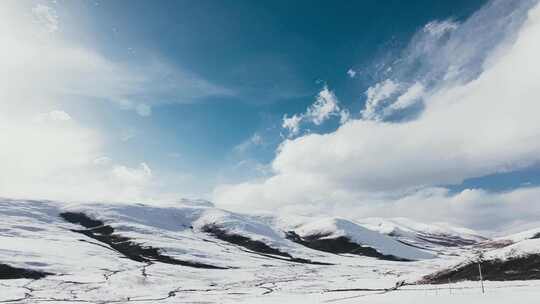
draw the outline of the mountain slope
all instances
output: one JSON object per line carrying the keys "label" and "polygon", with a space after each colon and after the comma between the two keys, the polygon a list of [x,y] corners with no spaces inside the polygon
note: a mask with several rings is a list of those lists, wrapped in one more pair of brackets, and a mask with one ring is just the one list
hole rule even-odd
{"label": "mountain slope", "polygon": [[283,225],[286,220],[282,220],[282,229],[286,231],[288,238],[299,243],[311,248],[336,253],[349,253],[370,256],[390,260],[416,260],[433,258],[433,255],[412,247],[404,245],[388,236],[382,234],[368,229],[352,221],[340,218],[331,217],[312,220],[307,218],[301,223],[296,222],[295,225]]}
{"label": "mountain slope", "polygon": [[[74,204],[60,202],[0,199],[0,302],[15,303],[55,302],[60,303],[121,303],[126,302],[169,303],[206,301],[224,303],[254,303],[283,301],[284,294],[293,303],[341,300],[347,294],[353,293],[352,302],[358,300],[353,296],[358,293],[373,294],[391,292],[399,281],[413,282],[424,276],[456,265],[463,257],[442,255],[434,257],[422,250],[405,245],[386,235],[367,229],[356,221],[331,217],[314,218],[287,216],[238,214],[215,208],[209,202],[187,201],[166,206],[98,203]],[[536,266],[533,254],[540,251],[540,244],[537,239],[520,242],[499,251],[497,260],[506,261],[500,256],[516,256],[517,252],[526,253],[496,269],[503,269],[504,276],[512,277],[521,270],[518,266],[522,264],[535,271]],[[467,246],[462,253],[472,257],[476,246]],[[519,278],[537,278],[531,275]],[[298,239],[291,238],[291,231]],[[489,258],[490,250],[484,254]],[[464,279],[475,279],[464,275]]]}
{"label": "mountain slope", "polygon": [[453,282],[467,280],[480,280],[480,269],[484,280],[498,281],[519,280],[536,280],[540,279],[540,239],[528,239],[503,248],[488,251],[478,256],[470,258],[465,261],[447,269],[442,270],[424,277],[420,283],[441,284],[445,284],[451,281]]}
{"label": "mountain slope", "polygon": [[367,218],[358,220],[362,225],[370,229],[390,236],[403,243],[411,246],[435,251],[441,253],[448,252],[449,249],[475,245],[488,240],[474,231],[466,228],[452,226],[445,223],[440,223],[428,224],[420,223],[404,218],[393,218],[389,219],[379,218]]}

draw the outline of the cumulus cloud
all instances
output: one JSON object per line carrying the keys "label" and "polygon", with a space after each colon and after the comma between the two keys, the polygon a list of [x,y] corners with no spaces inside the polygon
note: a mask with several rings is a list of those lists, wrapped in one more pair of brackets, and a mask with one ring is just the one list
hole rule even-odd
{"label": "cumulus cloud", "polygon": [[[540,213],[540,188],[535,187],[511,190],[507,192],[491,193],[481,189],[466,189],[460,192],[453,194],[446,189],[438,188],[422,190],[392,201],[384,201],[378,208],[385,208],[387,216],[407,216],[413,218],[418,218],[429,221],[439,221],[443,219],[452,223],[465,226],[488,233],[501,232],[506,235],[509,231],[520,231],[538,227],[539,222],[538,217]],[[384,210],[372,211],[381,214]]]}
{"label": "cumulus cloud", "polygon": [[349,70],[348,68],[347,75],[351,78],[355,78],[355,77],[357,73],[356,71],[351,68]]}
{"label": "cumulus cloud", "polygon": [[293,136],[297,135],[300,131],[300,124],[303,119],[303,117],[304,116],[295,114],[290,117],[289,118],[287,114],[285,114],[283,118],[282,127],[283,128],[289,131],[289,136]]}
{"label": "cumulus cloud", "polygon": [[308,108],[306,113],[305,118],[309,120],[316,125],[320,125],[325,121],[330,118],[330,116],[340,112],[340,110],[336,96],[325,86],[322,91],[320,91],[317,97],[315,102]]}
{"label": "cumulus cloud", "polygon": [[355,219],[360,219],[372,216],[397,217],[405,217],[426,222],[446,222],[471,228],[482,232],[487,235],[494,234],[505,234],[521,231],[538,227],[540,210],[540,187],[528,187],[505,192],[491,193],[481,189],[467,189],[453,194],[446,188],[426,188],[394,198],[371,196],[362,198],[361,202],[340,202],[330,201],[320,202],[308,205],[302,204],[291,204],[278,208],[279,212],[292,213],[300,213],[306,215],[314,215],[325,214],[331,216],[338,216]]}
{"label": "cumulus cloud", "polygon": [[37,22],[44,26],[47,31],[52,33],[58,30],[58,17],[54,9],[46,5],[38,4],[32,8],[32,12]]}
{"label": "cumulus cloud", "polygon": [[350,117],[348,110],[340,108],[338,99],[333,92],[329,90],[327,86],[324,86],[322,90],[318,94],[314,103],[308,107],[305,113],[299,114],[295,114],[289,118],[286,114],[283,116],[282,128],[287,129],[290,137],[296,136],[300,133],[301,123],[306,122],[316,125],[320,125],[332,117],[335,116],[339,117],[341,124],[345,123]]}
{"label": "cumulus cloud", "polygon": [[412,85],[391,104],[385,108],[383,113],[386,117],[396,111],[400,110],[405,109],[416,103],[420,101],[425,92],[424,87],[421,83],[417,82]]}
{"label": "cumulus cloud", "polygon": [[[393,115],[408,110],[410,106],[426,103],[433,99],[427,97],[432,93],[454,86],[466,84],[476,78],[497,60],[499,55],[507,51],[510,46],[515,43],[519,29],[527,17],[528,10],[538,2],[534,0],[514,1],[494,0],[489,2],[480,10],[468,19],[460,23],[453,20],[436,20],[428,23],[413,36],[408,46],[402,51],[397,60],[391,60],[387,62],[377,62],[375,77],[381,77],[366,92],[366,106],[362,113],[364,119],[381,120],[391,120]],[[410,97],[415,91],[417,96]]]}
{"label": "cumulus cloud", "polygon": [[[540,91],[537,81],[540,77],[540,40],[540,7],[533,2],[492,1],[462,24],[439,26],[445,29],[423,29],[413,39],[400,61],[423,60],[416,63],[415,81],[402,82],[404,75],[411,75],[409,65],[397,66],[390,78],[379,82],[368,90],[366,105],[362,119],[349,121],[330,134],[308,134],[282,143],[272,164],[274,175],[263,181],[221,186],[214,191],[215,200],[222,206],[233,208],[271,208],[300,205],[304,207],[354,205],[360,214],[387,215],[395,212],[380,206],[401,206],[397,210],[405,215],[420,210],[415,216],[421,219],[452,219],[469,226],[478,222],[483,210],[493,210],[494,218],[505,220],[501,225],[518,220],[519,214],[497,214],[515,206],[529,206],[536,217],[540,216],[535,198],[519,204],[520,193],[531,193],[521,188],[510,194],[491,194],[481,190],[469,190],[455,196],[441,190],[424,201],[417,198],[438,185],[460,184],[464,179],[525,168],[540,161],[540,126],[536,115],[540,110],[538,99]],[[395,111],[412,105],[420,96],[424,105],[421,115],[415,119],[402,122],[388,121],[381,118],[385,108]],[[495,224],[495,219],[476,225],[482,229]],[[500,201],[507,209],[499,209],[500,204],[487,205],[490,200]],[[459,213],[452,213],[458,206],[464,209]],[[461,205],[447,202],[467,201]],[[432,75],[436,81],[426,80]]]}
{"label": "cumulus cloud", "polygon": [[[97,100],[111,106],[125,99],[127,107],[144,115],[149,115],[151,106],[161,102],[192,102],[196,99],[215,94],[230,93],[224,89],[194,75],[182,71],[155,58],[136,66],[108,59],[96,49],[81,45],[62,36],[61,23],[54,9],[45,5],[37,5],[31,8],[19,1],[1,1],[0,6],[0,19],[3,25],[0,29],[0,83],[0,152],[0,195],[9,197],[40,198],[74,200],[102,200],[125,201],[160,197],[162,189],[156,177],[159,172],[152,172],[146,162],[133,168],[120,159],[113,160],[107,157],[111,140],[110,135],[80,121],[64,110],[72,108],[75,103],[79,109],[90,108]],[[76,28],[76,24],[70,24],[73,30],[89,36],[83,29]]]}
{"label": "cumulus cloud", "polygon": [[400,88],[399,84],[395,82],[390,79],[387,79],[382,82],[378,83],[373,86],[368,88],[366,92],[366,103],[365,108],[362,112],[362,117],[366,119],[378,119],[377,112],[383,102],[395,94]]}

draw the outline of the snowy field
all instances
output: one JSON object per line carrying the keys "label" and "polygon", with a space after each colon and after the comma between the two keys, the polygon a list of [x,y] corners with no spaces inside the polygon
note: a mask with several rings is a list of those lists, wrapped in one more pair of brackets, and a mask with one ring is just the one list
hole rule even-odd
{"label": "snowy field", "polygon": [[[37,280],[11,280],[0,283],[2,292],[0,298],[3,303],[36,303],[45,302],[66,303],[127,303],[131,302],[160,303],[509,303],[518,299],[520,303],[538,303],[540,281],[485,282],[486,293],[482,294],[478,282],[469,282],[446,285],[429,285],[407,286],[394,291],[331,291],[331,289],[356,288],[382,288],[392,284],[394,276],[381,274],[369,274],[364,267],[342,267],[324,270],[311,267],[293,267],[285,265],[281,266],[227,271],[221,274],[216,271],[190,271],[181,267],[174,269],[152,266],[147,271],[149,275],[145,279],[137,268],[123,270],[101,281],[89,279],[69,282],[73,277]],[[33,297],[22,301],[29,292]]]}
{"label": "snowy field", "polygon": [[[0,303],[126,303],[133,302],[156,303],[455,303],[508,303],[519,298],[519,303],[538,303],[540,281],[485,282],[486,293],[482,294],[479,281],[432,285],[408,285],[392,290],[398,281],[415,282],[424,276],[456,264],[473,256],[466,248],[439,248],[438,252],[397,245],[387,236],[365,228],[358,228],[353,220],[317,219],[308,224],[307,219],[275,218],[234,214],[208,206],[188,205],[177,207],[154,207],[143,205],[117,205],[95,204],[73,205],[49,202],[0,200],[2,219],[0,230],[0,262],[16,267],[41,271],[54,274],[41,279],[18,279],[0,280]],[[109,246],[76,231],[85,227],[65,221],[59,214],[66,211],[83,212],[111,226],[115,232],[135,243],[156,248],[171,258],[219,267],[224,269],[207,269],[149,261],[140,262],[128,258]],[[417,254],[420,259],[408,263],[349,254],[336,254],[311,249],[283,238],[284,222],[291,223],[287,229],[297,227],[298,233],[309,234],[309,228],[326,238],[347,235],[359,241],[367,239],[370,246],[399,256],[401,248],[407,257]],[[259,253],[217,238],[203,231],[207,224],[217,225],[228,231],[264,242],[291,256],[316,263],[301,263],[279,256]],[[492,251],[507,254],[516,250],[503,248]],[[529,240],[526,246],[538,248],[536,240]]]}

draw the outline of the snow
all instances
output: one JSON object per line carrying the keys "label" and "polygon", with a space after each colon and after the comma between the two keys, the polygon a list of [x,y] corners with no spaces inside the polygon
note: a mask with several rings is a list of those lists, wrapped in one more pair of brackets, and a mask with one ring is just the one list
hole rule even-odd
{"label": "snow", "polygon": [[536,229],[532,229],[525,231],[505,236],[496,238],[496,240],[502,241],[507,240],[514,242],[518,242],[533,238],[537,236],[540,236],[540,228],[534,228]]}
{"label": "snow", "polygon": [[527,239],[511,245],[501,248],[489,251],[483,255],[485,259],[495,259],[506,260],[510,258],[522,257],[533,254],[540,254],[540,239]]}
{"label": "snow", "polygon": [[301,237],[321,235],[323,238],[331,238],[346,237],[350,240],[361,245],[372,247],[381,253],[407,259],[413,260],[433,258],[433,255],[418,249],[410,247],[400,243],[392,238],[375,231],[370,230],[355,223],[349,220],[333,217],[322,218],[306,222],[298,226],[289,228]]}
{"label": "snow", "polygon": [[419,233],[426,234],[439,235],[454,236],[466,239],[478,241],[484,241],[486,239],[473,230],[467,228],[454,226],[447,223],[435,223],[429,224],[416,222],[410,219],[404,218],[392,218],[388,219],[380,218],[365,218],[358,221],[370,229],[386,234],[393,234],[403,236],[413,236]]}
{"label": "snow", "polygon": [[250,238],[254,240],[262,241],[269,245],[280,246],[285,246],[290,243],[269,226],[262,222],[258,221],[254,218],[250,218],[249,216],[237,214],[218,209],[208,209],[194,222],[193,227],[197,230],[201,231],[206,226],[216,226],[230,233],[236,234]]}
{"label": "snow", "polygon": [[[164,206],[95,203],[81,204],[41,201],[27,201],[0,199],[0,262],[13,266],[56,273],[40,280],[18,279],[0,281],[0,302],[25,303],[53,302],[62,303],[87,303],[130,302],[136,300],[143,303],[353,303],[423,303],[436,301],[440,303],[505,303],[519,296],[519,303],[537,303],[540,281],[508,282],[486,282],[486,295],[481,293],[477,282],[465,282],[444,286],[406,286],[395,291],[383,291],[401,280],[415,281],[425,275],[458,263],[464,259],[460,256],[443,256],[411,262],[386,261],[368,257],[333,254],[310,249],[284,239],[283,232],[292,229],[302,234],[323,233],[329,237],[346,236],[357,242],[373,246],[388,253],[404,254],[403,245],[388,236],[367,229],[355,221],[337,218],[312,218],[288,216],[259,216],[234,213],[215,208],[208,204],[183,202]],[[116,232],[138,243],[159,248],[166,254],[179,259],[200,262],[230,268],[226,269],[204,269],[159,263],[141,263],[129,260],[107,246],[99,246],[95,240],[70,230],[83,227],[63,221],[59,214],[66,211],[83,212],[114,227]],[[333,265],[300,264],[259,255],[217,239],[200,230],[206,224],[215,224],[228,231],[266,242],[298,257],[329,263]],[[537,253],[540,248],[540,240],[526,240],[508,247],[486,252],[485,256],[501,257],[518,254]],[[352,288],[375,289],[370,291],[331,291]],[[411,256],[423,251],[409,247]]]}

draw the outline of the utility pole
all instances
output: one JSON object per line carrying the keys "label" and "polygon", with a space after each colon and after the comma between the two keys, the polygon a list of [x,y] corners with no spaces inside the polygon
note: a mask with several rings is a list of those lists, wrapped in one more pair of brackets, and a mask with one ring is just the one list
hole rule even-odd
{"label": "utility pole", "polygon": [[[477,257],[477,261],[478,267],[479,277],[481,284],[482,293],[484,294],[485,293],[485,289],[484,287],[482,271],[481,264],[483,260],[483,253],[481,250],[477,250],[479,251],[476,251]],[[474,264],[474,261],[473,262]]]}
{"label": "utility pole", "polygon": [[485,292],[483,281],[481,266],[481,258],[478,262],[478,266],[480,282],[481,282],[482,293],[486,293]]}

